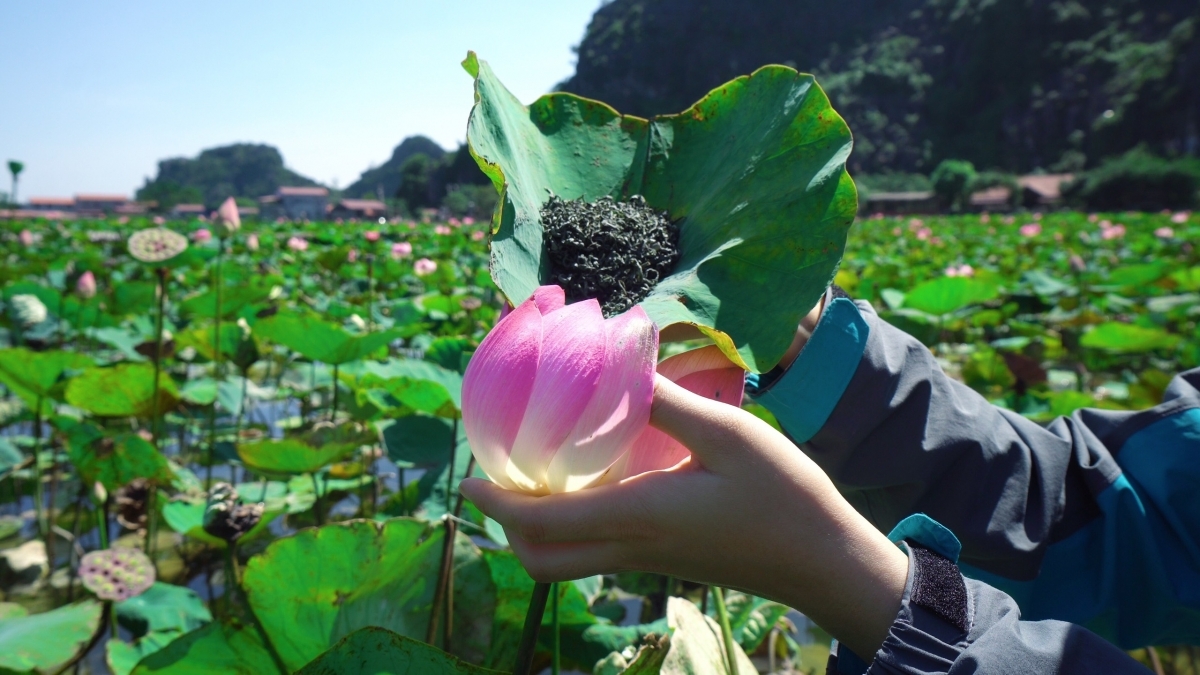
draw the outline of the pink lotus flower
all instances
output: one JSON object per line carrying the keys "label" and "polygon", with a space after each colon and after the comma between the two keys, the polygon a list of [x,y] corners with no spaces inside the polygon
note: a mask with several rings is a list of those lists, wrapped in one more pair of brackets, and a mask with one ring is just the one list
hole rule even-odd
{"label": "pink lotus flower", "polygon": [[217,210],[216,214],[214,218],[214,223],[219,230],[220,236],[227,237],[239,230],[241,226],[240,216],[237,205],[233,197],[228,197]]}
{"label": "pink lotus flower", "polygon": [[372,230],[373,231],[367,231],[364,233],[364,237],[367,241],[372,242],[377,242],[380,238],[380,232]]}
{"label": "pink lotus flower", "polygon": [[211,240],[212,236],[211,232],[207,228],[202,228],[195,231],[192,235],[193,240],[197,243],[202,244]]}
{"label": "pink lotus flower", "polygon": [[1171,221],[1175,224],[1181,224],[1186,223],[1190,216],[1189,212],[1177,212],[1172,216]]}
{"label": "pink lotus flower", "polygon": [[909,230],[914,232],[924,228],[924,221],[918,218],[914,218],[909,220],[908,226]]}
{"label": "pink lotus flower", "polygon": [[1072,269],[1077,272],[1081,272],[1085,271],[1087,266],[1086,263],[1081,256],[1076,253],[1072,253],[1069,259],[1069,263]]}
{"label": "pink lotus flower", "polygon": [[657,329],[639,306],[606,321],[594,299],[566,306],[562,288],[545,285],[498,323],[477,349],[464,375],[462,405],[464,430],[477,463],[494,482],[506,488],[536,494],[570,492],[591,486],[626,454],[647,426],[653,395],[654,368],[658,345]]}
{"label": "pink lotus flower", "polygon": [[358,260],[358,255],[357,250],[351,249],[347,255],[347,261],[350,263],[354,263]]}
{"label": "pink lotus flower", "polygon": [[412,245],[408,242],[399,242],[392,245],[390,254],[393,259],[398,260],[404,257],[406,257],[412,254]]}
{"label": "pink lotus flower", "polygon": [[1035,212],[1032,217],[1035,221],[1039,221],[1043,218],[1042,213],[1038,212]]}
{"label": "pink lotus flower", "polygon": [[467,216],[462,219],[463,224],[468,226],[472,225],[476,222],[473,217]]}
{"label": "pink lotus flower", "polygon": [[990,214],[985,212],[980,215],[980,221],[985,224],[990,223],[991,219]]}
{"label": "pink lotus flower", "polygon": [[247,249],[251,251],[258,251],[260,244],[259,239],[257,234],[250,234],[247,238],[246,243]]}
{"label": "pink lotus flower", "polygon": [[892,229],[892,235],[896,237],[898,237],[902,235],[902,230],[900,227],[896,227]]}
{"label": "pink lotus flower", "polygon": [[456,228],[461,226],[462,222],[458,219],[453,217],[448,220],[449,225]]}
{"label": "pink lotus flower", "polygon": [[[671,356],[658,365],[656,372],[692,392],[734,406],[741,406],[745,372],[727,359],[715,345]],[[651,471],[669,469],[690,456],[690,452],[680,443],[652,426],[647,425],[627,453],[623,455],[601,479],[598,483],[611,483]]]}
{"label": "pink lotus flower", "polygon": [[1098,221],[1099,217],[1098,215],[1093,213],[1094,214],[1089,214],[1087,218],[1088,222],[1092,223],[1096,223]]}
{"label": "pink lotus flower", "polygon": [[440,235],[447,235],[451,234],[452,230],[448,227],[444,225],[437,225],[434,229],[435,234]]}
{"label": "pink lotus flower", "polygon": [[1019,230],[1020,235],[1027,238],[1031,238],[1039,235],[1042,231],[1041,225],[1037,223],[1029,223],[1020,227]]}
{"label": "pink lotus flower", "polygon": [[1110,240],[1119,238],[1124,236],[1126,232],[1125,226],[1121,224],[1117,224],[1102,231],[1101,237],[1105,240]]}
{"label": "pink lotus flower", "polygon": [[160,216],[155,216],[152,220],[154,225],[159,226],[163,225],[166,221],[164,217]]}
{"label": "pink lotus flower", "polygon": [[78,279],[76,285],[76,293],[82,298],[89,299],[95,296],[97,291],[97,286],[94,274],[90,271],[85,271]]}
{"label": "pink lotus flower", "polygon": [[426,276],[433,273],[437,270],[437,263],[429,258],[420,258],[414,264],[414,273],[418,276]]}
{"label": "pink lotus flower", "polygon": [[35,237],[31,231],[27,229],[22,229],[18,236],[19,242],[25,247],[29,247],[33,245],[35,241]]}
{"label": "pink lotus flower", "polygon": [[306,251],[309,245],[306,239],[294,235],[287,240],[287,246],[290,250],[299,252]]}
{"label": "pink lotus flower", "polygon": [[471,233],[471,239],[474,241],[481,241],[485,239],[486,233],[481,230],[477,230]]}
{"label": "pink lotus flower", "polygon": [[946,268],[945,272],[946,276],[955,277],[973,277],[975,270],[970,264],[964,264],[957,267],[953,265]]}
{"label": "pink lotus flower", "polygon": [[1169,239],[1174,237],[1174,229],[1168,226],[1158,227],[1154,232],[1155,236],[1159,238],[1165,239]]}
{"label": "pink lotus flower", "polygon": [[929,239],[932,235],[932,230],[928,228],[922,227],[916,231],[916,236],[918,240],[924,241]]}

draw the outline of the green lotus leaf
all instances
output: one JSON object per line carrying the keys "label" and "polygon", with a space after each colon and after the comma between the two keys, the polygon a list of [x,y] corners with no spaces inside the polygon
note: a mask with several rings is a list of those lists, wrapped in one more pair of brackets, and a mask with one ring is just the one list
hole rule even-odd
{"label": "green lotus leaf", "polygon": [[564,93],[547,94],[526,108],[504,87],[487,65],[470,52],[463,65],[475,79],[475,104],[468,124],[468,148],[501,195],[494,217],[490,267],[494,281],[513,303],[520,303],[549,278],[539,211],[551,193],[563,199],[643,196],[650,207],[667,213],[680,226],[680,258],[674,270],[640,304],[661,329],[676,323],[690,324],[714,339],[726,355],[749,370],[763,372],[775,366],[792,341],[798,321],[810,310],[835,275],[857,207],[857,192],[844,166],[852,146],[851,133],[813,77],[783,66],[770,65],[720,86],[683,113],[646,119],[620,114],[603,103]]}
{"label": "green lotus leaf", "polygon": [[138,478],[143,478],[161,485],[170,485],[174,478],[174,472],[166,458],[148,441],[133,433],[123,433],[108,437],[96,426],[83,422],[67,430],[67,449],[69,458],[87,485],[100,481],[110,493]]}
{"label": "green lotus leaf", "polygon": [[370,427],[354,422],[334,427],[319,428],[296,437],[237,445],[237,453],[244,464],[252,470],[272,474],[313,473],[330,464],[345,459],[360,446],[376,442],[378,436]]}
{"label": "green lotus leaf", "polygon": [[54,387],[67,370],[81,370],[95,364],[90,357],[80,353],[59,351],[36,352],[20,347],[0,350],[0,381],[23,400],[30,409],[36,408],[40,399],[43,405],[43,413],[47,412],[46,408],[47,400],[55,397]]}
{"label": "green lotus leaf", "polygon": [[209,675],[216,673],[235,675],[256,675],[273,674],[279,671],[255,628],[238,624],[223,624],[214,622],[171,641],[161,649],[144,657],[133,671],[133,675]]}
{"label": "green lotus leaf", "polygon": [[[299,669],[355,630],[372,625],[415,639],[424,639],[440,561],[445,530],[414,519],[396,518],[379,525],[364,520],[309,529],[272,543],[264,553],[251,559],[246,568],[244,582],[252,608],[289,669]],[[454,653],[471,661],[483,660],[491,634],[490,620],[495,593],[478,549],[461,532],[456,541],[454,560],[455,578]]]}
{"label": "green lotus leaf", "polygon": [[172,631],[189,632],[213,620],[212,615],[199,596],[189,588],[156,581],[148,590],[139,595],[116,604],[115,608],[121,625],[130,631],[135,638],[141,637],[151,632]]}
{"label": "green lotus leaf", "polygon": [[1180,340],[1180,336],[1171,334],[1159,329],[1115,322],[1107,322],[1097,326],[1082,336],[1080,344],[1087,347],[1119,353],[1138,353],[1174,347]]}
{"label": "green lotus leaf", "polygon": [[99,626],[102,604],[92,600],[61,607],[44,613],[25,616],[15,616],[0,620],[0,673],[56,672],[56,667],[64,664],[85,647]]}
{"label": "green lotus leaf", "polygon": [[462,376],[457,371],[449,370],[431,362],[412,359],[394,359],[384,363],[371,362],[366,364],[356,383],[358,387],[383,389],[403,405],[418,411],[443,417],[458,417],[461,404]]}
{"label": "green lotus leaf", "polygon": [[299,671],[297,675],[405,675],[409,673],[420,673],[424,675],[500,675],[501,671],[491,670],[466,663],[430,645],[379,627],[364,627],[346,637]]}
{"label": "green lotus leaf", "polygon": [[312,360],[332,365],[339,365],[364,358],[380,348],[403,335],[403,331],[389,330],[359,335],[353,335],[339,327],[314,316],[281,311],[277,314],[258,321],[252,326],[254,334],[285,346]]}
{"label": "green lotus leaf", "polygon": [[[268,299],[274,287],[283,283],[279,276],[254,276],[231,284],[231,279],[226,278],[222,287],[221,314],[224,318],[236,317],[243,309],[262,302]],[[216,314],[216,294],[212,289],[189,297],[179,304],[182,313],[198,317],[211,318]]]}
{"label": "green lotus leaf", "polygon": [[995,284],[982,280],[960,277],[941,277],[920,284],[907,293],[903,300],[904,307],[937,316],[948,314],[973,304],[993,299],[999,296],[999,289]]}
{"label": "green lotus leaf", "polygon": [[[105,368],[89,368],[69,381],[66,391],[66,402],[99,417],[150,417],[154,411],[154,366],[148,363],[127,363]],[[159,373],[159,400],[157,412],[161,414],[174,408],[179,399],[179,392],[174,382],[167,373]]]}

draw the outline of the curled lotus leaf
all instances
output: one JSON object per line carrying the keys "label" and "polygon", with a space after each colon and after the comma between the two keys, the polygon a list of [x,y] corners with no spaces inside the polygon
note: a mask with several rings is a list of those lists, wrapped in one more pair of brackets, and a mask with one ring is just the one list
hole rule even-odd
{"label": "curled lotus leaf", "polygon": [[172,259],[185,251],[189,245],[185,236],[168,229],[159,227],[142,229],[131,235],[128,241],[128,249],[131,256],[144,263],[160,263]]}
{"label": "curled lotus leaf", "polygon": [[126,548],[114,548],[89,552],[84,555],[79,564],[79,574],[84,586],[102,600],[121,601],[140,595],[152,586],[156,578],[155,569],[149,558],[141,550]]}
{"label": "curled lotus leaf", "polygon": [[475,101],[467,132],[469,150],[501,195],[493,217],[490,271],[495,282],[515,306],[524,301],[540,286],[550,282],[542,210],[548,199],[627,200],[636,195],[679,226],[679,258],[672,271],[638,303],[661,330],[675,324],[689,324],[713,340],[732,361],[749,370],[763,372],[775,366],[791,343],[799,320],[811,309],[835,275],[857,207],[857,192],[844,166],[852,146],[851,133],[813,77],[784,66],[770,65],[720,86],[683,113],[646,119],[621,114],[603,103],[566,93],[546,94],[526,108],[502,85],[485,62],[470,53],[463,65],[475,79]]}

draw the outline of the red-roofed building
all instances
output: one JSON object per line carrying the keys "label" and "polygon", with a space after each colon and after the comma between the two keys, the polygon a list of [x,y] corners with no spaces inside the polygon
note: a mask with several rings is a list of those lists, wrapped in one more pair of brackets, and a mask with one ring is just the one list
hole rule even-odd
{"label": "red-roofed building", "polygon": [[1046,174],[1044,175],[1030,175],[1019,177],[1017,181],[1023,192],[1023,201],[1026,206],[1052,206],[1061,201],[1061,190],[1063,186],[1074,178],[1074,174]]}
{"label": "red-roofed building", "polygon": [[72,198],[48,197],[35,197],[29,199],[27,207],[31,210],[42,211],[69,211],[75,209],[75,200]]}
{"label": "red-roofed building", "polygon": [[77,194],[74,199],[76,209],[81,216],[100,216],[114,213],[118,207],[123,206],[131,202],[129,198],[122,195],[100,194]]}
{"label": "red-roofed building", "polygon": [[189,218],[202,216],[206,214],[206,210],[203,204],[176,204],[171,210],[169,214],[170,218]]}
{"label": "red-roofed building", "polygon": [[359,199],[342,199],[331,210],[329,216],[333,218],[371,220],[387,216],[387,207],[385,203],[379,200]]}
{"label": "red-roofed building", "polygon": [[260,212],[263,218],[270,219],[284,217],[293,220],[319,220],[326,217],[328,194],[327,188],[317,187],[281,186],[274,194],[259,198]]}

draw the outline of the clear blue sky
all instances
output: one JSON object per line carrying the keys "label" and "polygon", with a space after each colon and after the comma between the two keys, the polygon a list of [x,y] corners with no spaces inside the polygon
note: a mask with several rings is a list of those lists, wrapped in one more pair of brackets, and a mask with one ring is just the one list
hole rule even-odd
{"label": "clear blue sky", "polygon": [[[279,147],[289,168],[328,184],[349,185],[363,170],[387,160],[395,144],[408,135],[425,134],[449,148],[462,141],[472,100],[471,79],[459,66],[468,49],[476,50],[520,99],[529,102],[574,72],[572,46],[578,44],[600,0],[204,0],[10,0],[3,3],[0,40],[5,57],[0,68],[0,162],[15,158],[26,163],[18,196],[69,196],[78,192],[132,193],[165,157],[193,156],[204,148],[241,141],[266,143]],[[0,190],[8,191],[7,171],[2,172]]]}

